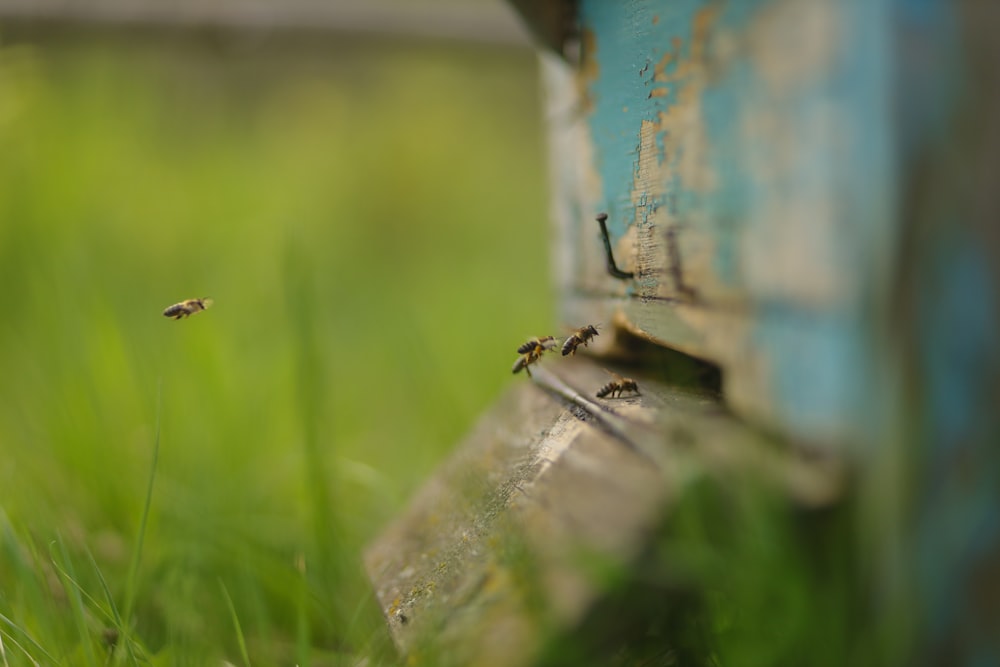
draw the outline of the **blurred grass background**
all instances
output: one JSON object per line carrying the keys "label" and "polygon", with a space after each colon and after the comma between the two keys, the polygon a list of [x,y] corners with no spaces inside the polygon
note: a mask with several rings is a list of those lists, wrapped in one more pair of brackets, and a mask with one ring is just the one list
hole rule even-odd
{"label": "blurred grass background", "polygon": [[[227,40],[212,36],[26,36],[0,32],[0,282],[4,289],[0,351],[0,665],[54,660],[67,664],[112,664],[150,658],[154,664],[242,664],[241,637],[254,664],[378,664],[394,660],[358,554],[510,380],[511,349],[520,338],[550,329],[552,308],[547,259],[544,165],[534,54],[526,49],[346,39]],[[134,611],[116,638],[113,603],[123,615],[159,419],[160,445],[147,530],[134,587]],[[163,307],[197,295],[215,298],[213,309],[178,323],[161,317]]]}

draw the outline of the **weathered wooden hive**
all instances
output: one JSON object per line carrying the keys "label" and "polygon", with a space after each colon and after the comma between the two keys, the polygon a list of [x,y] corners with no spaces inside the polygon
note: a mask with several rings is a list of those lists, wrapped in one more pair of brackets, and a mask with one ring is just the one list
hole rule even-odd
{"label": "weathered wooden hive", "polygon": [[[604,323],[583,356],[545,356],[529,381],[514,386],[366,554],[366,566],[398,647],[416,664],[995,664],[1000,658],[1000,353],[1000,204],[1000,97],[997,5],[971,1],[836,0],[582,0],[515,3],[546,47],[540,54],[549,103],[556,271],[563,324]],[[637,379],[642,395],[599,399],[594,394],[610,377],[605,367]],[[600,235],[597,214],[606,213],[607,237]]]}

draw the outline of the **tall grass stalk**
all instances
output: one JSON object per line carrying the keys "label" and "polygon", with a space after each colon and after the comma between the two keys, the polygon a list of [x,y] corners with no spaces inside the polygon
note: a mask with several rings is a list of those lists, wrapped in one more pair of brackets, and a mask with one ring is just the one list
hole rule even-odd
{"label": "tall grass stalk", "polygon": [[[31,655],[26,648],[25,648],[11,636],[8,635],[10,643],[24,654],[31,664],[37,667],[40,665]],[[3,659],[3,667],[9,667],[3,642],[3,637],[6,633],[0,628],[0,655]]]}
{"label": "tall grass stalk", "polygon": [[[0,620],[12,629],[16,631],[22,636],[38,651],[39,655],[43,656],[52,664],[57,664],[60,662],[24,629],[19,626],[10,618],[0,613]],[[0,628],[0,637],[6,635],[8,641],[25,655],[33,665],[39,665],[40,663],[32,657],[31,653],[19,642],[18,642],[10,632],[7,632]]]}
{"label": "tall grass stalk", "polygon": [[89,559],[101,585],[113,624],[118,634],[118,642],[123,643],[129,660],[129,664],[134,665],[138,665],[138,661],[134,651],[130,629],[124,624],[113,596],[105,578],[92,554],[88,548],[87,553]]}
{"label": "tall grass stalk", "polygon": [[60,566],[53,553],[52,561],[56,568],[68,599],[69,599],[73,617],[79,636],[79,640],[87,666],[94,667],[98,664],[88,624],[88,613],[83,601],[84,594],[73,569],[72,562],[67,553],[61,537],[56,540],[55,545],[58,549],[58,554],[64,565]]}
{"label": "tall grass stalk", "polygon": [[296,569],[299,575],[297,582],[296,609],[296,650],[297,664],[306,667],[311,664],[310,654],[311,642],[311,636],[309,624],[309,597],[308,584],[306,578],[305,556],[301,554],[296,557]]}
{"label": "tall grass stalk", "polygon": [[236,609],[232,599],[226,587],[221,578],[218,582],[228,608],[235,630],[243,662],[246,667],[251,667],[251,662],[249,656],[245,639]]}
{"label": "tall grass stalk", "polygon": [[153,450],[147,487],[135,548],[133,552],[126,584],[126,594],[124,612],[122,619],[124,627],[131,627],[131,623],[136,591],[138,573],[151,503],[154,482],[158,463],[161,432],[162,400],[162,376],[158,379],[157,392],[157,401]]}

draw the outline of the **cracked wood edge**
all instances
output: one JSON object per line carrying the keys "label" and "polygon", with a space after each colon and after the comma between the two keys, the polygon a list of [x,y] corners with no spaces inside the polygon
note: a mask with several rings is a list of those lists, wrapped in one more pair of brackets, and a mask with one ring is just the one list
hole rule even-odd
{"label": "cracked wood edge", "polygon": [[633,558],[672,501],[692,481],[711,474],[728,481],[748,474],[776,485],[795,503],[813,507],[835,501],[846,480],[840,465],[829,459],[811,459],[778,449],[740,424],[710,395],[680,391],[636,373],[642,395],[600,400],[592,396],[609,377],[596,360],[579,358],[546,360],[535,369],[532,381],[517,383],[481,420],[444,466],[427,482],[407,508],[367,550],[363,560],[397,646],[406,654],[425,657],[448,654],[467,664],[525,665],[544,640],[538,628],[569,628],[582,617],[600,591],[581,566],[589,557],[624,564]]}

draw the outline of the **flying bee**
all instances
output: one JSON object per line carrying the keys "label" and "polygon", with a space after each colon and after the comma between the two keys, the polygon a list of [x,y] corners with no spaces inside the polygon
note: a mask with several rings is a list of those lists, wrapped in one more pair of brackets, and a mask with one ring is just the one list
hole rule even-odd
{"label": "flying bee", "polygon": [[581,345],[588,346],[590,340],[599,335],[595,325],[586,325],[573,332],[564,342],[562,348],[562,356],[575,355],[577,348]]}
{"label": "flying bee", "polygon": [[609,371],[615,379],[602,387],[596,394],[596,398],[615,397],[621,397],[622,393],[629,392],[640,394],[637,382],[630,378],[625,378],[615,373]]}
{"label": "flying bee", "polygon": [[538,355],[547,350],[552,349],[557,345],[556,339],[552,336],[545,336],[543,337],[536,337],[529,340],[518,347],[517,352],[520,354],[527,354],[533,351],[538,351]]}
{"label": "flying bee", "polygon": [[512,369],[512,373],[516,374],[524,369],[530,377],[531,373],[529,367],[532,364],[537,362],[545,352],[554,348],[558,345],[554,337],[550,336],[544,337],[537,337],[530,340],[519,346],[517,350],[522,356],[517,359]]}
{"label": "flying bee", "polygon": [[201,298],[189,299],[170,306],[163,311],[163,315],[178,320],[184,318],[206,309],[213,304],[213,299],[207,298]]}

